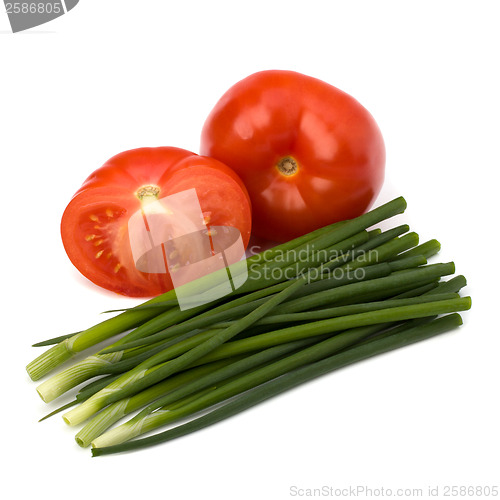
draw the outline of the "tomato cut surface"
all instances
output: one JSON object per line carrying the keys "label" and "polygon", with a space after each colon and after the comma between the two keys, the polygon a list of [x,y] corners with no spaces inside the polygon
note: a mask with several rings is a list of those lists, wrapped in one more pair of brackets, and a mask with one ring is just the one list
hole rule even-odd
{"label": "tomato cut surface", "polygon": [[201,153],[219,159],[237,172],[247,187],[252,203],[253,234],[275,241],[285,241],[331,223],[355,217],[368,210],[379,192],[384,179],[385,151],[383,139],[375,120],[361,104],[344,92],[322,81],[296,72],[275,70],[256,73],[237,83],[226,92],[212,110],[203,127],[201,142]]}
{"label": "tomato cut surface", "polygon": [[172,289],[172,281],[168,272],[143,272],[138,270],[134,261],[129,232],[129,221],[132,215],[143,209],[144,197],[161,199],[186,190],[195,189],[205,223],[211,226],[231,226],[239,230],[245,248],[248,244],[251,228],[251,211],[248,193],[239,177],[230,169],[219,161],[173,147],[135,149],[118,154],[88,177],[69,203],[62,216],[61,233],[64,247],[71,261],[84,276],[97,285],[120,294],[136,297],[151,297]]}

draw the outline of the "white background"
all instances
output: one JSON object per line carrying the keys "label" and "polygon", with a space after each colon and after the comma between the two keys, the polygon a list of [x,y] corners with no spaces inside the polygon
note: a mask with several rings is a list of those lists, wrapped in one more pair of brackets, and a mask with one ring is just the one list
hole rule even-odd
{"label": "white background", "polygon": [[[451,485],[493,486],[499,484],[499,335],[495,281],[498,275],[498,188],[500,113],[498,63],[500,41],[498,2],[422,1],[228,1],[164,2],[148,0],[82,0],[74,10],[49,24],[13,36],[5,13],[0,11],[0,115],[2,314],[2,453],[5,459],[0,488],[11,498],[53,499],[103,497],[287,499],[295,488],[367,486],[374,488],[424,488]],[[387,150],[386,182],[377,204],[402,194],[408,200],[408,210],[397,222],[407,222],[423,239],[438,238],[443,250],[435,262],[453,260],[470,283],[464,291],[473,297],[473,310],[463,314],[465,325],[456,332],[336,372],[211,428],[167,444],[136,453],[94,459],[73,441],[74,429],[67,428],[59,416],[40,424],[36,421],[50,409],[39,398],[23,367],[39,352],[29,346],[35,341],[85,328],[102,319],[99,311],[138,303],[100,290],[85,281],[71,265],[60,242],[59,224],[62,211],[85,177],[111,156],[123,150],[143,146],[173,145],[197,151],[202,123],[221,93],[241,78],[262,69],[291,69],[321,78],[354,96],[375,115],[385,138]]]}

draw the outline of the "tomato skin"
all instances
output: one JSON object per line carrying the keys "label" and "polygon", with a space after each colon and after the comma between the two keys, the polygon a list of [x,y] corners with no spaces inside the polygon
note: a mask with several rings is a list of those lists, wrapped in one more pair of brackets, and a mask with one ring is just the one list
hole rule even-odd
{"label": "tomato skin", "polygon": [[[320,80],[292,71],[271,70],[253,74],[237,83],[226,92],[212,110],[203,126],[200,153],[220,160],[237,172],[247,187],[251,199],[253,234],[273,241],[286,241],[328,224],[358,216],[370,208],[384,183],[385,149],[382,135],[374,119],[362,105],[346,93]],[[298,169],[294,175],[286,176],[276,166],[287,157],[296,162]]]}
{"label": "tomato skin", "polygon": [[129,150],[114,156],[87,178],[66,207],[61,220],[61,234],[64,247],[70,260],[83,275],[97,285],[120,294],[133,297],[151,297],[172,289],[172,282],[168,273],[146,273],[138,271],[135,265],[129,240],[128,219],[141,209],[141,203],[136,194],[141,187],[153,185],[160,189],[158,199],[195,187],[203,214],[209,216],[211,225],[232,226],[239,229],[245,248],[249,241],[251,229],[251,208],[248,193],[240,178],[229,168],[219,161],[178,148],[170,147],[158,147]]}

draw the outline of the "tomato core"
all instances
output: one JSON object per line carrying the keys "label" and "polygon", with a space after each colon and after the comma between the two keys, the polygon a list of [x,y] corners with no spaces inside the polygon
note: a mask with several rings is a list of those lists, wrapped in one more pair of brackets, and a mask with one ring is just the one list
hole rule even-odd
{"label": "tomato core", "polygon": [[299,169],[297,161],[293,158],[288,156],[281,159],[276,166],[277,169],[281,175],[288,177],[295,175]]}
{"label": "tomato core", "polygon": [[161,191],[160,187],[159,187],[155,185],[145,185],[140,188],[139,188],[135,194],[136,196],[141,202],[146,199],[158,199],[160,191]]}

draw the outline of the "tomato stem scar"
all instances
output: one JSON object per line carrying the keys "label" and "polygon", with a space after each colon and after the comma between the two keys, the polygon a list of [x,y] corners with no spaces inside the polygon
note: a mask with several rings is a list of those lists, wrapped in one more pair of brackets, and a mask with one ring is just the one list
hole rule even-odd
{"label": "tomato stem scar", "polygon": [[287,177],[295,175],[299,169],[297,161],[293,158],[288,156],[281,159],[276,166],[278,170],[282,175]]}
{"label": "tomato stem scar", "polygon": [[145,185],[138,189],[138,190],[135,194],[136,196],[141,202],[148,198],[153,199],[158,199],[158,198],[160,191],[160,187],[159,187],[155,185]]}

